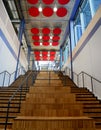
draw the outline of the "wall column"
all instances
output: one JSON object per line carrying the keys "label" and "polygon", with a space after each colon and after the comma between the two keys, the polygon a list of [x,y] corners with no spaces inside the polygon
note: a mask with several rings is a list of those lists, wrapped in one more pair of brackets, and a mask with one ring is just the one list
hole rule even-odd
{"label": "wall column", "polygon": [[31,48],[32,47],[28,46],[28,52],[27,56],[28,66],[28,71],[30,68],[30,60]]}
{"label": "wall column", "polygon": [[94,5],[94,0],[88,0],[89,2],[91,13],[92,18],[93,17],[96,11]]}
{"label": "wall column", "polygon": [[62,46],[60,49],[60,71],[62,67]]}
{"label": "wall column", "polygon": [[74,35],[73,25],[73,21],[70,21],[70,26],[69,24],[70,28],[70,58],[71,70],[71,78],[73,81],[73,70],[72,57],[72,49],[73,51],[72,45],[74,45],[74,37],[73,33]]}
{"label": "wall column", "polygon": [[84,13],[82,12],[81,11],[80,16],[81,23],[82,35],[85,30],[85,24]]}
{"label": "wall column", "polygon": [[19,29],[18,38],[20,43],[19,46],[18,54],[16,67],[15,76],[14,78],[16,79],[17,77],[18,65],[19,67],[20,54],[22,41],[22,34],[23,36],[25,22],[24,20],[25,19],[21,20]]}

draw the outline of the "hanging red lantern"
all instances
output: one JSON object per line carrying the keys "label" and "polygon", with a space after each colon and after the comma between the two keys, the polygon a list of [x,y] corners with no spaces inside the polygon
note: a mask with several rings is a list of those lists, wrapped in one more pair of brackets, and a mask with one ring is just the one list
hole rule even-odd
{"label": "hanging red lantern", "polygon": [[70,0],[58,0],[59,4],[63,5],[68,4]]}
{"label": "hanging red lantern", "polygon": [[57,53],[54,51],[50,51],[50,55],[55,55]]}
{"label": "hanging red lantern", "polygon": [[41,38],[45,41],[47,41],[51,38],[48,36],[44,36]]}
{"label": "hanging red lantern", "polygon": [[42,31],[43,34],[49,34],[50,33],[50,29],[48,28],[43,28]]}
{"label": "hanging red lantern", "polygon": [[36,46],[40,46],[40,42],[34,42],[33,44]]}
{"label": "hanging red lantern", "polygon": [[56,46],[60,44],[58,42],[54,42],[53,41],[52,46]]}
{"label": "hanging red lantern", "polygon": [[33,34],[38,34],[39,33],[39,29],[37,28],[32,28],[31,31]]}
{"label": "hanging red lantern", "polygon": [[41,0],[46,4],[52,4],[54,1],[55,0]]}
{"label": "hanging red lantern", "polygon": [[49,7],[45,7],[42,12],[44,16],[49,17],[53,15],[53,9]]}
{"label": "hanging red lantern", "polygon": [[48,51],[42,51],[42,55],[47,55],[48,53]]}
{"label": "hanging red lantern", "polygon": [[31,9],[30,7],[28,11],[31,16],[36,17],[39,15],[39,11],[38,8],[34,7],[31,7]]}
{"label": "hanging red lantern", "polygon": [[33,4],[37,4],[38,2],[38,0],[26,0],[29,2],[27,3]]}
{"label": "hanging red lantern", "polygon": [[59,7],[61,8],[58,8],[57,13],[56,11],[57,16],[62,17],[66,16],[68,11],[67,10],[67,9],[63,7]]}
{"label": "hanging red lantern", "polygon": [[53,32],[55,35],[59,35],[61,33],[61,29],[59,28],[55,28],[53,31]]}
{"label": "hanging red lantern", "polygon": [[39,36],[35,35],[31,37],[33,38],[32,39],[36,41],[40,40],[39,39]]}
{"label": "hanging red lantern", "polygon": [[40,51],[34,51],[35,56],[36,55],[40,55]]}
{"label": "hanging red lantern", "polygon": [[43,42],[44,47],[45,46],[48,46],[49,44],[49,42]]}
{"label": "hanging red lantern", "polygon": [[53,36],[52,40],[55,41],[57,41],[61,38],[58,36]]}

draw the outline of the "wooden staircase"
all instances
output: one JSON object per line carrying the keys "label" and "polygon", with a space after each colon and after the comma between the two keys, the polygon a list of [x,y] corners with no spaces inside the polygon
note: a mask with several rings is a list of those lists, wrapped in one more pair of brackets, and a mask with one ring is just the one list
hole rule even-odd
{"label": "wooden staircase", "polygon": [[[87,104],[91,103],[89,98],[92,98],[94,103],[99,104],[99,100],[98,102],[95,97],[87,90],[86,89],[76,88],[74,83],[67,77],[68,81],[66,86],[64,88],[63,83],[62,76],[56,74],[52,72],[40,72],[38,75],[34,85],[30,87],[29,92],[26,96],[26,100],[22,102],[21,106],[21,110],[18,117],[14,119],[13,126],[13,130],[95,130],[95,124],[94,120],[86,115],[85,110],[86,112],[85,105],[85,103],[88,108]],[[84,96],[81,94],[83,92]],[[85,96],[86,94],[87,92],[87,97]]]}
{"label": "wooden staircase", "polygon": [[[28,71],[24,76],[20,76],[17,80],[16,78],[16,81],[12,83],[9,87],[0,87],[0,130],[4,130],[6,120],[7,112],[8,103],[9,99],[17,89],[21,83],[29,73]],[[15,96],[13,100],[11,101],[9,111],[7,126],[7,129],[8,130],[8,129],[11,130],[12,126],[13,120],[18,114],[20,112],[19,109],[20,93],[19,91]],[[26,94],[29,90],[29,88],[26,89],[26,85],[24,85],[22,89],[22,101],[24,101],[26,97]],[[29,81],[29,86],[30,84],[30,79]]]}
{"label": "wooden staircase", "polygon": [[64,76],[60,73],[59,72],[59,76],[63,81],[63,76],[65,80],[66,78],[66,82],[64,83],[66,87],[67,86],[68,88],[68,85],[71,86],[71,93],[74,93],[76,97],[76,101],[82,103],[83,105],[83,111],[84,115],[90,117],[94,119],[96,128],[100,130],[101,130],[101,101],[97,99],[98,98],[94,96],[90,91],[85,88],[78,88],[71,80],[68,76]]}

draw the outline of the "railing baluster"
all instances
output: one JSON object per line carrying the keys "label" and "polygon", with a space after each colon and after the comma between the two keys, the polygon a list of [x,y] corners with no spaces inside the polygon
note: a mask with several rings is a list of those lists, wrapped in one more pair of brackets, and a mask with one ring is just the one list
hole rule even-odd
{"label": "railing baluster", "polygon": [[91,84],[92,94],[93,92],[93,80],[91,76]]}
{"label": "railing baluster", "polygon": [[5,83],[6,71],[4,73],[3,83],[3,87]]}
{"label": "railing baluster", "polygon": [[85,87],[84,84],[84,73],[82,73],[82,77],[83,89]]}
{"label": "railing baluster", "polygon": [[4,130],[8,129],[7,128],[8,119],[9,113],[10,103],[11,101],[8,102],[8,103],[6,116],[5,126]]}

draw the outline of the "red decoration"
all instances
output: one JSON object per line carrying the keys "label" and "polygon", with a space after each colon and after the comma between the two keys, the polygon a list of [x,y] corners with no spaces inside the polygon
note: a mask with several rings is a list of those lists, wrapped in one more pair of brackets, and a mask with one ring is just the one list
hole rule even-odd
{"label": "red decoration", "polygon": [[59,4],[60,4],[64,5],[69,3],[70,0],[58,0]]}
{"label": "red decoration", "polygon": [[54,61],[54,57],[50,57],[50,61]]}
{"label": "red decoration", "polygon": [[47,41],[51,38],[48,36],[44,36],[41,38],[45,41]]}
{"label": "red decoration", "polygon": [[43,34],[49,34],[50,33],[50,29],[48,28],[43,28],[42,31]]}
{"label": "red decoration", "polygon": [[58,42],[54,42],[53,41],[52,46],[56,46],[60,44]]}
{"label": "red decoration", "polygon": [[32,28],[31,31],[33,34],[38,34],[39,33],[39,29],[37,28]]}
{"label": "red decoration", "polygon": [[61,38],[58,36],[53,36],[52,40],[55,41],[57,41]]}
{"label": "red decoration", "polygon": [[45,7],[42,12],[44,16],[49,17],[53,15],[53,9],[49,7]]}
{"label": "red decoration", "polygon": [[33,44],[36,46],[40,46],[40,42],[34,42]]}
{"label": "red decoration", "polygon": [[40,51],[34,51],[35,56],[36,55],[40,55]]}
{"label": "red decoration", "polygon": [[61,33],[61,29],[59,28],[55,28],[53,31],[54,34],[59,35]]}
{"label": "red decoration", "polygon": [[39,36],[35,35],[31,37],[33,38],[32,39],[37,41],[38,39],[39,41]]}
{"label": "red decoration", "polygon": [[46,4],[52,4],[54,0],[44,0],[42,1]]}
{"label": "red decoration", "polygon": [[30,7],[32,8],[28,8],[30,9],[28,10],[30,15],[34,17],[37,17],[39,15],[39,11],[38,8],[34,7]]}
{"label": "red decoration", "polygon": [[43,50],[42,55],[47,55],[48,53],[48,51],[44,51]]}
{"label": "red decoration", "polygon": [[48,46],[49,44],[49,42],[43,42],[44,47],[45,46]]}
{"label": "red decoration", "polygon": [[37,4],[38,2],[38,0],[26,0],[29,2],[27,3],[33,4]]}
{"label": "red decoration", "polygon": [[67,13],[68,12],[66,8],[62,7],[60,7],[57,11],[57,13],[56,11],[57,16],[62,17],[64,17]]}
{"label": "red decoration", "polygon": [[36,60],[39,61],[40,59],[40,57],[36,57]]}
{"label": "red decoration", "polygon": [[50,55],[55,55],[57,53],[54,51],[50,51]]}

